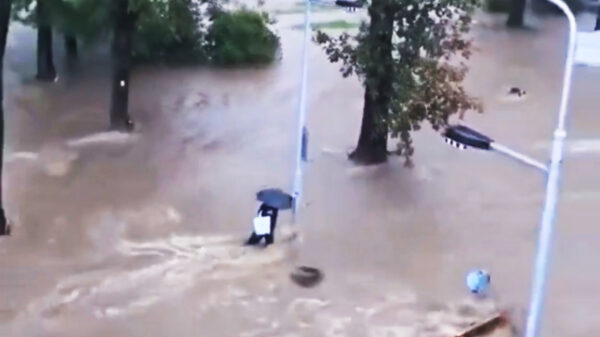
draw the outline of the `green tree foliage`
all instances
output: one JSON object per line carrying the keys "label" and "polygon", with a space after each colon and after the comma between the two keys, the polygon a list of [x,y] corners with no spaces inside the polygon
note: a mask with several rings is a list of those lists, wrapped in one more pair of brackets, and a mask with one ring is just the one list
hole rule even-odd
{"label": "green tree foliage", "polygon": [[[209,0],[128,0],[129,10],[136,13],[136,22],[133,42],[132,61],[137,62],[197,63],[203,64],[212,59],[216,64],[223,65],[268,63],[274,60],[279,45],[277,36],[268,28],[268,18],[259,12],[244,10],[229,12],[225,11],[220,7],[227,1]],[[75,35],[84,42],[92,42],[111,36],[113,32],[113,21],[114,17],[112,9],[115,0],[42,0],[48,11],[48,19],[53,28],[60,32],[70,35]],[[26,24],[37,26],[35,11],[37,0],[15,0],[13,7],[14,18]]]}
{"label": "green tree foliage", "polygon": [[[199,26],[201,21],[200,6],[216,6],[213,0],[194,1],[190,0],[128,0],[130,11],[137,13],[134,58],[145,61],[150,59],[157,60],[162,60],[172,55],[178,55],[184,48],[188,52],[195,52],[200,45],[201,37]],[[53,28],[64,33],[75,34],[87,41],[93,41],[112,34],[112,21],[114,17],[112,11],[114,1],[110,0],[40,0],[48,9],[48,17]],[[14,19],[37,27],[38,22],[35,12],[37,0],[15,0],[13,7]]]}
{"label": "green tree foliage", "polygon": [[[83,21],[76,10],[77,2],[69,0],[13,0],[13,19],[32,26],[37,27],[40,23],[50,25],[54,28],[62,32],[76,31],[74,25]],[[36,15],[36,9],[38,5],[38,1],[43,2],[46,14],[43,18]]]}
{"label": "green tree foliage", "polygon": [[202,27],[203,15],[209,15],[201,10],[201,4],[188,0],[172,0],[168,2],[157,2],[147,14],[138,18],[133,55],[135,61],[164,61],[170,63],[202,63],[208,61],[205,51],[202,47],[204,27]]}
{"label": "green tree foliage", "polygon": [[231,12],[220,11],[215,14],[213,21],[208,32],[206,44],[211,61],[215,64],[227,66],[249,64],[265,64],[270,63],[275,59],[279,45],[279,39],[268,27],[269,20],[266,15],[256,12],[243,9]]}
{"label": "green tree foliage", "polygon": [[510,10],[511,6],[511,2],[513,2],[513,0],[486,0],[485,3],[484,8],[488,11],[494,13],[508,13]]}
{"label": "green tree foliage", "polygon": [[356,74],[362,81],[365,88],[365,100],[361,130],[357,148],[349,157],[360,163],[371,164],[386,160],[388,135],[399,140],[396,152],[405,157],[408,165],[414,151],[411,132],[420,129],[423,121],[428,121],[436,131],[447,125],[449,117],[457,113],[461,117],[469,110],[483,111],[477,100],[467,95],[461,84],[467,72],[466,60],[471,56],[471,42],[466,36],[470,28],[472,11],[479,5],[478,0],[372,0],[368,10],[370,21],[361,25],[358,35],[352,36],[347,33],[332,37],[322,31],[317,33],[316,41],[322,45],[331,62],[342,62],[341,71],[344,77]]}
{"label": "green tree foliage", "polygon": [[[199,43],[201,19],[200,6],[213,6],[213,0],[194,1],[190,0],[128,0],[128,11],[135,14],[136,22],[135,29],[134,58],[145,61],[152,59],[161,60],[169,57],[168,53],[177,53],[186,46],[193,51]],[[109,36],[113,33],[112,26],[114,18],[113,14],[114,0],[52,0],[56,1],[70,1],[73,15],[68,16],[68,26],[88,40],[94,41],[102,37]]]}

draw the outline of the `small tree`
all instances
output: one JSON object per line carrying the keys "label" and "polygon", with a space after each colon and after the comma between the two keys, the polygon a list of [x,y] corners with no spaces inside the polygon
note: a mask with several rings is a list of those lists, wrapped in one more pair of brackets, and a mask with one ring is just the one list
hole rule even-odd
{"label": "small tree", "polygon": [[344,77],[356,74],[362,81],[365,88],[363,115],[361,129],[357,147],[350,155],[350,159],[363,164],[376,164],[386,160],[388,153],[387,147],[388,135],[400,139],[395,152],[405,157],[407,165],[414,151],[411,132],[420,129],[423,121],[427,120],[436,131],[448,124],[449,117],[454,114],[461,116],[468,110],[482,110],[478,102],[467,95],[461,85],[467,71],[464,61],[469,58],[471,43],[465,36],[470,27],[472,10],[478,5],[478,0],[373,0],[368,9],[370,23],[362,23],[357,37],[345,33],[334,39],[323,32],[318,32],[316,40],[323,46],[331,62],[343,62],[341,70]]}
{"label": "small tree", "polygon": [[50,9],[48,5],[48,0],[37,0],[36,5],[35,14],[37,26],[37,79],[44,81],[54,81],[57,75],[53,59],[53,39]]}
{"label": "small tree", "polygon": [[36,78],[42,81],[51,81],[55,80],[57,76],[53,58],[53,24],[55,12],[54,5],[63,0],[16,0],[13,2],[15,19],[29,25],[37,27],[37,67]]}
{"label": "small tree", "polygon": [[4,126],[3,93],[3,75],[4,57],[5,51],[10,18],[11,6],[11,0],[0,0],[0,235],[9,235],[9,230],[4,210],[2,193],[3,189],[2,179],[3,175],[3,161],[4,139]]}
{"label": "small tree", "polygon": [[113,7],[113,24],[112,61],[112,88],[110,112],[110,125],[112,129],[130,131],[133,127],[133,123],[128,113],[129,87],[131,67],[131,57],[133,41],[133,36],[138,13],[129,7],[129,0],[114,0]]}
{"label": "small tree", "polygon": [[77,39],[75,35],[67,34],[64,37],[64,45],[67,56],[67,59],[70,61],[77,59],[78,55],[78,50]]}

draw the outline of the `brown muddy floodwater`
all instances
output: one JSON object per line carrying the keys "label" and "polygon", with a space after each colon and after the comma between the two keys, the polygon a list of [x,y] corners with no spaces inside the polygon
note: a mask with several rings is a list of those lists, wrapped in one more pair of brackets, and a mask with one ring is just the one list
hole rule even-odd
{"label": "brown muddy floodwater", "polygon": [[[109,91],[106,64],[98,60],[78,77],[66,77],[51,87],[32,83],[34,35],[25,28],[13,26],[7,57],[7,110],[6,191],[7,212],[15,223],[14,236],[0,239],[0,337],[275,336],[449,336],[500,308],[526,309],[544,180],[538,173],[488,153],[454,151],[429,129],[415,135],[417,150],[414,169],[405,169],[397,158],[380,167],[355,168],[344,157],[357,138],[362,104],[361,86],[356,79],[343,79],[315,45],[310,47],[309,124],[311,138],[304,200],[296,227],[289,226],[289,213],[281,218],[276,244],[265,250],[241,247],[256,207],[253,194],[262,187],[291,187],[302,32],[289,28],[303,18],[293,14],[279,18],[284,53],[282,63],[267,69],[217,71],[202,69],[137,69],[132,82],[131,111],[140,128],[133,136],[105,132]],[[503,29],[503,18],[479,15],[475,33],[478,49],[467,84],[471,93],[484,99],[486,114],[468,116],[466,121],[501,141],[544,161],[558,105],[566,25],[561,18],[537,19],[532,31],[510,32]],[[578,69],[575,74],[571,108],[573,115],[557,229],[542,337],[592,336],[600,332],[594,312],[600,297],[593,289],[600,279],[597,263],[599,231],[597,209],[600,196],[597,96],[598,69]],[[463,282],[467,271],[478,266],[491,271],[495,300],[481,301],[471,298]],[[303,289],[290,281],[288,273],[300,264],[319,268],[326,275],[321,285]],[[528,91],[525,100],[505,100],[505,92],[514,85]],[[582,16],[582,29],[593,26],[592,17]],[[347,13],[331,11],[332,17]]]}

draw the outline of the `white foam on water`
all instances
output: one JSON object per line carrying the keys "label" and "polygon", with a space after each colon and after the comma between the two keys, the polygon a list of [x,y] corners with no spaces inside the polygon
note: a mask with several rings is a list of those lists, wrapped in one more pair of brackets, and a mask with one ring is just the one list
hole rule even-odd
{"label": "white foam on water", "polygon": [[521,96],[511,94],[511,95],[500,96],[499,100],[507,103],[515,103],[524,101],[527,99],[527,95],[523,95]]}
{"label": "white foam on water", "polygon": [[384,163],[382,164],[373,165],[365,166],[354,166],[347,169],[347,174],[352,177],[370,177],[376,175],[386,168],[387,168],[386,164]]}
{"label": "white foam on water", "polygon": [[596,153],[600,152],[600,139],[596,139],[594,140],[582,140],[574,142],[569,143],[569,144],[568,148],[570,152],[575,153],[589,153],[591,152]]}
{"label": "white foam on water", "polygon": [[352,318],[348,316],[344,316],[342,317],[331,317],[329,321],[329,325],[325,329],[325,336],[330,337],[342,337],[346,336],[346,332],[345,332],[348,327],[352,322]]}
{"label": "white foam on water", "polygon": [[313,298],[296,298],[288,307],[288,314],[294,318],[297,323],[300,327],[307,327],[313,324],[316,319],[319,312],[330,305],[329,301]]}
{"label": "white foam on water", "polygon": [[6,161],[8,163],[13,162],[19,160],[35,161],[39,159],[39,154],[34,152],[16,152],[8,154]]}
{"label": "white foam on water", "polygon": [[74,139],[67,141],[67,146],[74,148],[78,148],[90,145],[99,144],[128,144],[138,140],[139,135],[132,133],[123,132],[115,131],[105,132],[97,133],[86,136],[80,138]]}
{"label": "white foam on water", "polygon": [[69,161],[66,161],[62,162],[54,162],[44,165],[44,172],[48,175],[54,177],[64,176],[69,173],[69,172],[71,168],[71,162]]}
{"label": "white foam on water", "polygon": [[338,149],[336,149],[328,147],[323,147],[321,150],[322,153],[325,154],[330,154],[335,155],[346,154],[346,152],[342,150]]}
{"label": "white foam on water", "polygon": [[182,219],[182,217],[180,213],[174,208],[172,207],[168,207],[166,211],[166,213],[167,219],[173,222],[177,223],[181,223]]}
{"label": "white foam on water", "polygon": [[81,294],[81,293],[80,289],[75,289],[69,294],[63,298],[63,303],[69,303],[75,301]]}
{"label": "white foam on water", "polygon": [[[565,143],[565,152],[572,154],[593,154],[600,153],[600,139],[581,139],[577,140],[567,140]],[[539,141],[535,143],[534,148],[536,150],[550,150],[551,146],[551,141]]]}
{"label": "white foam on water", "polygon": [[144,298],[133,302],[123,307],[117,307],[113,306],[107,307],[103,309],[97,308],[94,312],[94,316],[97,318],[115,318],[122,315],[138,313],[149,307],[159,301],[159,298],[155,296]]}
{"label": "white foam on water", "polygon": [[70,172],[72,165],[79,157],[78,153],[59,145],[54,144],[43,147],[39,155],[40,166],[43,172],[48,175],[53,177],[64,176]]}
{"label": "white foam on water", "polygon": [[426,182],[428,183],[433,181],[435,179],[435,175],[433,169],[429,167],[423,165],[419,165],[414,171],[414,173],[416,177],[419,181]]}
{"label": "white foam on water", "polygon": [[[51,317],[66,310],[75,311],[79,308],[96,307],[92,314],[97,318],[114,318],[138,313],[158,302],[177,296],[204,280],[233,280],[263,273],[265,266],[279,264],[286,258],[282,247],[271,246],[267,249],[257,249],[250,247],[242,247],[240,238],[232,236],[194,236],[172,235],[165,239],[138,242],[118,239],[116,251],[123,256],[158,256],[159,261],[137,267],[129,265],[127,270],[107,270],[103,272],[92,272],[68,277],[59,283],[51,293],[31,303],[26,312],[34,315],[48,313],[53,313]],[[247,295],[243,290],[212,294],[206,309],[227,305],[232,305],[235,298]],[[273,296],[259,296],[254,300],[261,305],[272,305],[280,300]],[[98,305],[107,302],[111,304]]]}
{"label": "white foam on water", "polygon": [[[376,327],[372,327],[369,331],[369,337],[386,337],[390,336],[399,337],[407,337],[418,336],[416,327],[406,326],[378,326]],[[452,336],[451,334],[447,336]]]}

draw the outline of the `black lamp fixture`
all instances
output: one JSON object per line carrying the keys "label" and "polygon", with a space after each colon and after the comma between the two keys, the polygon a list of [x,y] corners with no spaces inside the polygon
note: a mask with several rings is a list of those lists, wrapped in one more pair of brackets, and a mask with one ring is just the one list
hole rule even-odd
{"label": "black lamp fixture", "polygon": [[482,150],[491,150],[491,145],[494,141],[489,137],[478,132],[466,126],[462,125],[454,125],[447,127],[443,134],[447,143],[460,149],[464,149],[471,147]]}
{"label": "black lamp fixture", "polygon": [[335,0],[335,5],[346,8],[349,11],[356,11],[356,9],[364,7],[363,6],[363,0]]}

